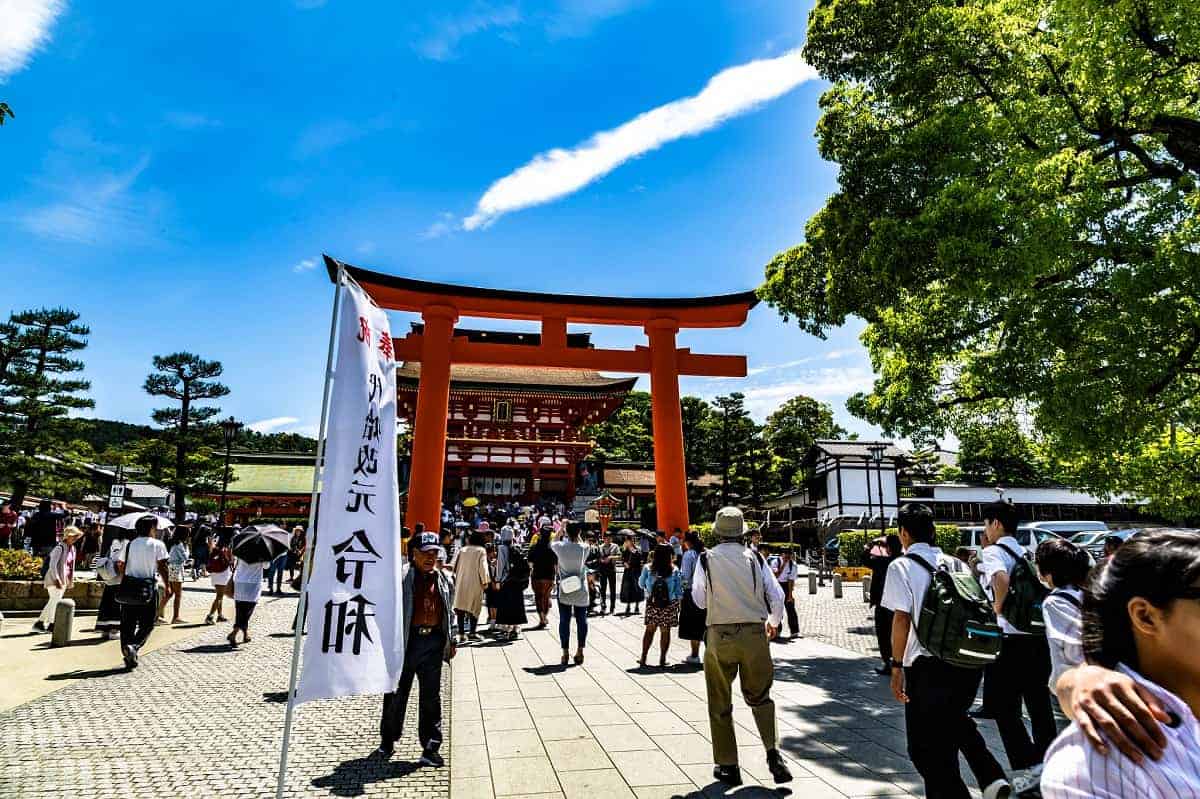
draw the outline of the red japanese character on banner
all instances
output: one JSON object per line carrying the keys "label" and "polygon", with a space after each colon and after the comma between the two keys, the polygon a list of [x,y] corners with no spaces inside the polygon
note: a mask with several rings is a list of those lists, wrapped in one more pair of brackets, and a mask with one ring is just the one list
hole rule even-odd
{"label": "red japanese character on banner", "polygon": [[359,332],[357,338],[358,342],[363,342],[370,343],[370,329],[367,321],[364,317],[360,316],[358,320],[359,322]]}
{"label": "red japanese character on banner", "polygon": [[380,332],[380,338],[379,349],[383,356],[390,360],[394,358],[393,344],[389,334],[386,332]]}

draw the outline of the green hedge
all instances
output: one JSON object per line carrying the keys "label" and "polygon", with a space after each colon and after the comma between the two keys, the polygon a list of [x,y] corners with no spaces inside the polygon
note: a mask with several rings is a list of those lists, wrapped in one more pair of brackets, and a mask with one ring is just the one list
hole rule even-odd
{"label": "green hedge", "polygon": [[[839,559],[845,566],[863,566],[863,551],[869,541],[873,540],[880,535],[878,530],[847,530],[839,533]],[[952,555],[961,543],[959,528],[952,524],[935,525],[935,545],[947,555]],[[889,528],[888,533],[898,533],[897,528]]]}
{"label": "green hedge", "polygon": [[37,579],[40,575],[41,559],[23,550],[0,549],[0,579],[25,580]]}

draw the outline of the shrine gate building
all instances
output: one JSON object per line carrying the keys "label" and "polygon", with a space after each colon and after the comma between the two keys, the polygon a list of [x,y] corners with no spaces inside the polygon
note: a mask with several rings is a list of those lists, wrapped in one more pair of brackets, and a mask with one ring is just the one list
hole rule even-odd
{"label": "shrine gate building", "polygon": [[[472,495],[483,500],[532,502],[541,498],[560,499],[569,505],[576,493],[577,466],[594,448],[585,427],[605,421],[621,405],[637,378],[612,378],[590,369],[545,369],[523,366],[451,364],[443,496],[446,503]],[[400,418],[414,426],[421,373],[420,362],[403,362],[397,369],[397,413]],[[453,337],[473,342],[535,347],[541,346],[540,334],[454,329]],[[574,333],[567,335],[567,348],[591,349],[590,333]],[[411,326],[415,335],[423,334],[423,325],[417,322]]]}

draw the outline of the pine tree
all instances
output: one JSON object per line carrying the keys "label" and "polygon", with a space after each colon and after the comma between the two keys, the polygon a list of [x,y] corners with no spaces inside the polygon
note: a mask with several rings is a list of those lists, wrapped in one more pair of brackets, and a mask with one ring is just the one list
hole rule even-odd
{"label": "pine tree", "polygon": [[151,395],[168,397],[179,402],[179,407],[157,409],[151,414],[154,422],[170,429],[175,449],[174,488],[175,522],[180,525],[185,521],[186,495],[196,482],[188,478],[195,461],[191,456],[199,452],[204,423],[220,412],[220,407],[195,405],[199,401],[225,396],[229,393],[228,387],[211,379],[220,376],[224,369],[219,361],[206,361],[193,353],[181,352],[163,356],[155,356],[152,363],[156,372],[147,377],[143,388]]}
{"label": "pine tree", "polygon": [[0,326],[0,449],[4,462],[4,470],[12,482],[12,504],[20,505],[30,484],[42,470],[38,455],[52,455],[58,439],[51,423],[74,409],[93,408],[94,402],[82,394],[90,388],[90,381],[67,376],[83,371],[83,363],[69,356],[85,348],[90,328],[77,323],[81,315],[67,308],[42,308],[13,313],[8,322]]}

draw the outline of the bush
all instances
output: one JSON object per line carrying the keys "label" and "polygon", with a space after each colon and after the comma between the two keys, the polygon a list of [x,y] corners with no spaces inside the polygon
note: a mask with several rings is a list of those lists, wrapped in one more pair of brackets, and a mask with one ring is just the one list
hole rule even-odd
{"label": "bush", "polygon": [[23,550],[0,549],[0,579],[10,579],[14,580],[37,579],[41,572],[41,560],[33,555]]}
{"label": "bush", "polygon": [[838,536],[839,546],[839,561],[846,566],[855,567],[863,565],[863,551],[869,540],[868,536],[875,536],[875,531],[851,530],[841,531]]}
{"label": "bush", "polygon": [[937,525],[935,528],[935,544],[946,556],[953,556],[955,551],[960,545],[961,539],[958,526],[951,524],[946,525]]}

